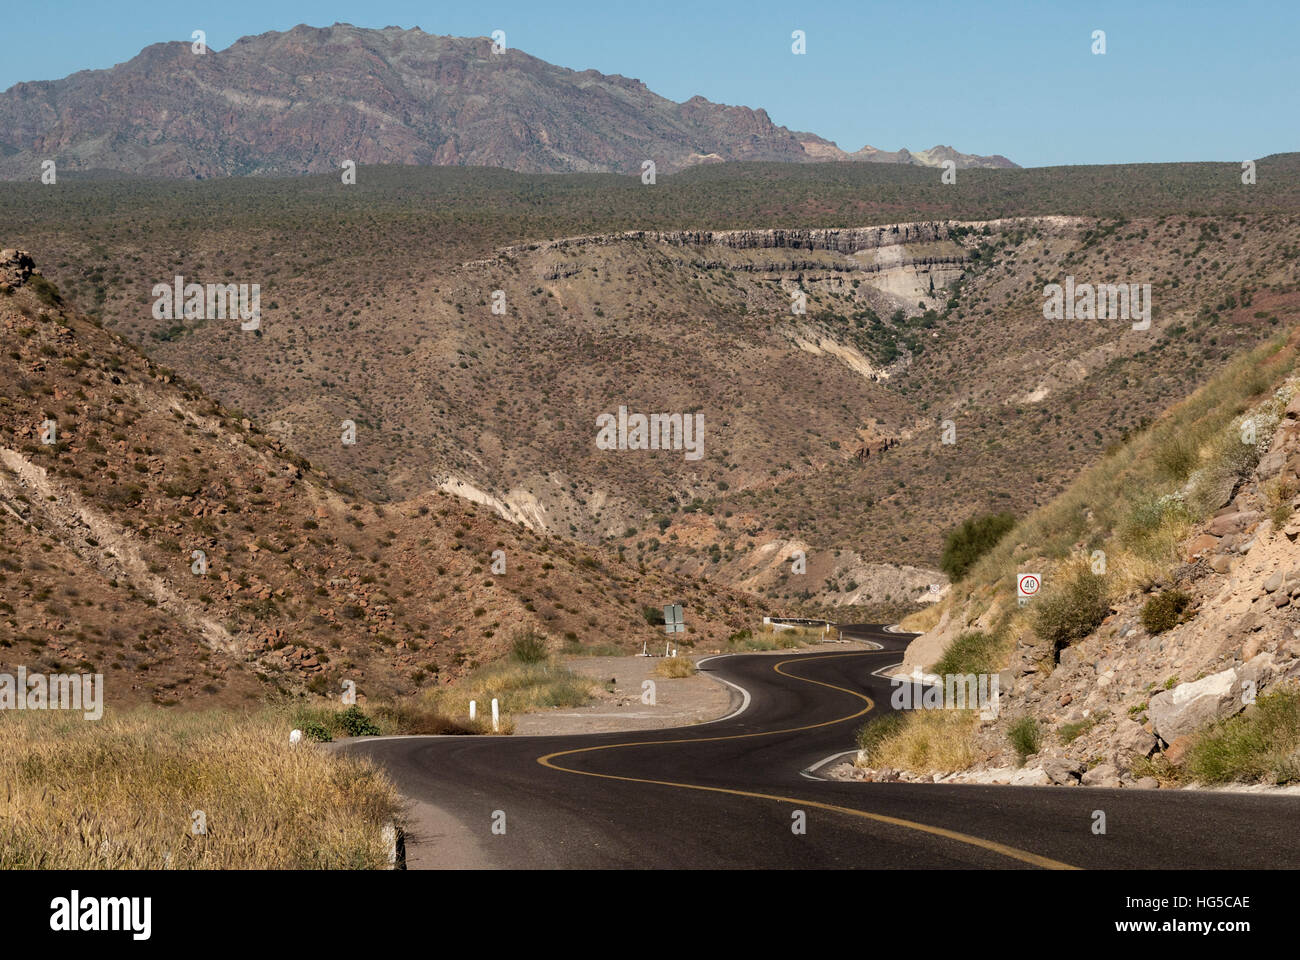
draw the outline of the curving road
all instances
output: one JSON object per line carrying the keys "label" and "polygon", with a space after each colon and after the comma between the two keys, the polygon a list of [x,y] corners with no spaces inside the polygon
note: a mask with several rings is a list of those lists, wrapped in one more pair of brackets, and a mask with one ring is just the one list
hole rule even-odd
{"label": "curving road", "polygon": [[[1299,798],[1206,792],[940,785],[822,781],[803,773],[810,765],[854,746],[854,733],[873,710],[889,709],[890,684],[872,672],[897,660],[909,637],[866,625],[844,628],[845,635],[880,643],[880,651],[725,656],[702,662],[701,668],[744,689],[749,703],[729,718],[688,728],[560,737],[393,737],[352,741],[339,748],[369,756],[386,768],[404,794],[414,801],[414,832],[420,853],[410,866],[543,868],[1293,868],[1300,863]],[[1097,809],[1105,813],[1106,834],[1092,832]],[[794,832],[794,811],[803,811],[807,832]]]}

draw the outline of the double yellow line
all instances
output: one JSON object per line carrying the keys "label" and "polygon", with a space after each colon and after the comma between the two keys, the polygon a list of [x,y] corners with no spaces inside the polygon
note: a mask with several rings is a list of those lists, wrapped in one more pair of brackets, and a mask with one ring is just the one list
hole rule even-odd
{"label": "double yellow line", "polygon": [[558,758],[587,753],[639,746],[696,743],[758,738],[805,731],[847,722],[863,716],[874,708],[874,703],[869,696],[841,686],[794,675],[782,669],[788,664],[852,656],[861,654],[832,654],[827,656],[803,657],[783,660],[772,666],[775,672],[799,681],[814,684],[847,694],[864,702],[863,708],[846,716],[818,723],[763,732],[672,740],[637,741],[593,746],[553,752],[536,759],[542,766],[561,772],[618,781],[656,785],[775,801],[839,813],[945,838],[999,854],[1032,865],[1049,869],[1078,869],[1068,864],[1013,847],[944,828],[895,817],[817,801],[772,794],[678,782],[606,774],[574,769],[553,762]]}

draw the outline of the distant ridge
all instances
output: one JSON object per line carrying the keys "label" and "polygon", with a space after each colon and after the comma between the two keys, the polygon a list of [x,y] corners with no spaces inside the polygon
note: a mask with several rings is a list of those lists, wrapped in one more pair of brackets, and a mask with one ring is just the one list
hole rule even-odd
{"label": "distant ridge", "polygon": [[338,24],[324,28],[304,26],[242,38],[224,50],[195,54],[188,41],[152,44],[129,61],[106,70],[81,71],[61,80],[21,83],[0,94],[0,179],[37,179],[43,160],[55,159],[59,171],[105,170],[177,178],[320,173],[339,169],[341,163],[493,166],[524,172],[638,172],[647,158],[665,173],[702,163],[750,160],[793,162],[862,161],[937,166],[950,159],[959,167],[1016,167],[1007,157],[968,155],[943,145],[919,152],[885,152],[869,146],[850,154],[824,138],[775,125],[764,110],[718,104],[697,96],[679,104],[653,93],[639,79],[557,67],[513,48],[494,55],[489,39],[448,37],[395,27],[376,30]]}

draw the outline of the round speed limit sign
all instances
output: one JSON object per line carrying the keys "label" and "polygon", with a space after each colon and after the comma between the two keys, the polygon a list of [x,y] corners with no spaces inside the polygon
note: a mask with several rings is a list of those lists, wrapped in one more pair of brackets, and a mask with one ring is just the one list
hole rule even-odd
{"label": "round speed limit sign", "polygon": [[1017,585],[1017,596],[1021,599],[1027,599],[1036,595],[1040,588],[1041,584],[1041,576],[1038,574],[1026,573],[1018,574]]}

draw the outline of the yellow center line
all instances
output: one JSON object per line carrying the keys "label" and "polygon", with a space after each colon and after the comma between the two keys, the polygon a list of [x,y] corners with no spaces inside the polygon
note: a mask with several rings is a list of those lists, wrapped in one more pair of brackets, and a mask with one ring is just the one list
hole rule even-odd
{"label": "yellow center line", "polygon": [[863,655],[859,652],[810,657],[800,657],[780,661],[772,667],[775,672],[799,681],[814,684],[848,694],[864,702],[865,706],[856,712],[833,720],[776,730],[721,736],[627,742],[556,751],[536,759],[540,765],[561,772],[618,781],[656,785],[783,802],[830,811],[942,837],[990,851],[1023,862],[1049,869],[1078,869],[1071,865],[1007,845],[947,829],[900,818],[812,800],[736,789],[591,772],[558,765],[552,761],[560,757],[622,748],[652,745],[698,743],[757,738],[805,731],[842,723],[861,717],[875,708],[872,699],[864,694],[841,686],[791,674],[781,668],[788,664]]}

